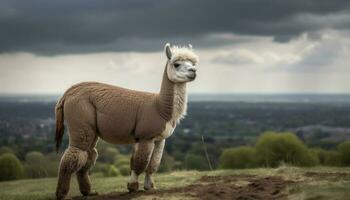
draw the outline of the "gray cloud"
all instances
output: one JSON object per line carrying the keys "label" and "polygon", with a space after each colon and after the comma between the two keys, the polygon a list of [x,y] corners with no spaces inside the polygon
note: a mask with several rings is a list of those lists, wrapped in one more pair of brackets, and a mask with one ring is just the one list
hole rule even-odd
{"label": "gray cloud", "polygon": [[212,59],[211,58],[211,62],[219,64],[224,64],[228,65],[232,67],[241,67],[247,65],[256,64],[257,62],[252,55],[248,55],[242,54],[244,55],[234,52],[232,52],[232,53],[224,55],[220,55],[216,56]]}
{"label": "gray cloud", "polygon": [[292,1],[270,0],[263,1],[259,0],[211,1],[178,0],[174,1],[168,0],[158,1],[154,0],[146,1],[137,0],[121,1],[75,0],[48,1],[44,0],[6,0],[0,2],[0,52],[17,52],[22,51],[48,55],[71,53],[80,53],[110,51],[151,51],[158,50],[165,41],[185,43],[191,42],[198,47],[210,47],[216,45],[223,45],[232,40],[214,37],[210,36],[222,33],[232,33],[241,35],[260,36],[272,36],[277,42],[286,42],[304,32],[312,32],[327,28],[334,29],[350,29],[350,15],[345,15],[350,9],[350,1],[344,0],[296,0]]}
{"label": "gray cloud", "polygon": [[324,40],[317,43],[314,47],[304,54],[302,58],[299,62],[292,64],[292,65],[288,67],[293,70],[304,71],[310,71],[319,70],[320,68],[329,67],[334,67],[334,63],[338,61],[348,57],[348,52],[346,52],[346,49],[348,44],[343,44],[343,41],[339,40],[333,40],[335,39],[331,40]]}

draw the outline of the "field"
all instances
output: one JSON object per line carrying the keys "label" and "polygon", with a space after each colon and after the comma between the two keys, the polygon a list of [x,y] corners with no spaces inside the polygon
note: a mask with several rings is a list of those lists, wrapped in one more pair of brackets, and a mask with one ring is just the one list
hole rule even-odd
{"label": "field", "polygon": [[[127,193],[126,186],[127,177],[113,177],[109,178],[93,176],[92,178],[94,191],[98,192],[100,196],[94,196],[87,198],[92,200],[125,199],[214,199],[290,199],[294,200],[303,199],[347,199],[350,195],[350,168],[330,168],[326,167],[308,168],[299,168],[283,166],[275,169],[268,169],[226,170],[198,172],[199,171],[180,171],[156,175],[155,179],[158,190],[153,191],[132,193],[132,194]],[[56,182],[56,178],[45,178],[43,179],[25,180],[2,182],[0,184],[0,200],[35,200],[54,199],[54,193]],[[81,197],[78,191],[77,185],[75,180],[73,180],[71,186],[69,197],[78,200],[87,199]]]}

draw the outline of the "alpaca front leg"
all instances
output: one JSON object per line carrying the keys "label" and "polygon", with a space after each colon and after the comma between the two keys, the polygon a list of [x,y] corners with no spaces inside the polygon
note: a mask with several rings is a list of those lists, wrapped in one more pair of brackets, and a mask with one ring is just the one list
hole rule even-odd
{"label": "alpaca front leg", "polygon": [[155,145],[150,162],[146,170],[146,174],[145,178],[144,187],[145,190],[149,190],[155,188],[152,176],[158,169],[160,164],[165,144],[165,140],[163,138],[163,140],[155,142]]}
{"label": "alpaca front leg", "polygon": [[135,144],[134,150],[133,154],[131,158],[131,176],[129,181],[127,185],[129,192],[133,192],[138,190],[138,177],[147,167],[151,157],[154,147],[154,141],[152,140],[143,140]]}

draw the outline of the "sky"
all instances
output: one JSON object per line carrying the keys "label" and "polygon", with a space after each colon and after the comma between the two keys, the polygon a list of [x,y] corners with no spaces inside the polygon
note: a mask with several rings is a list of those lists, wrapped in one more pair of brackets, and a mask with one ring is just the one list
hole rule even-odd
{"label": "sky", "polygon": [[36,0],[1,0],[0,5],[0,93],[9,93],[58,94],[63,92],[73,84],[84,81],[97,81],[134,89],[155,92],[159,90],[166,59],[163,49],[167,42],[178,45],[192,45],[199,58],[197,79],[189,85],[189,93],[350,93],[350,0],[223,0],[219,1],[205,0],[122,0],[118,1],[106,0],[62,0],[58,1]]}

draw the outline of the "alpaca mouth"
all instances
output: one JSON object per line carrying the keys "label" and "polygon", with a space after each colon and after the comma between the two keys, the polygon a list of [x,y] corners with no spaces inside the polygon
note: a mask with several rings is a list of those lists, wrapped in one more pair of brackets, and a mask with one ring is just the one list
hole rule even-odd
{"label": "alpaca mouth", "polygon": [[187,78],[191,81],[195,80],[196,76],[196,73],[192,73],[189,75],[187,75]]}

